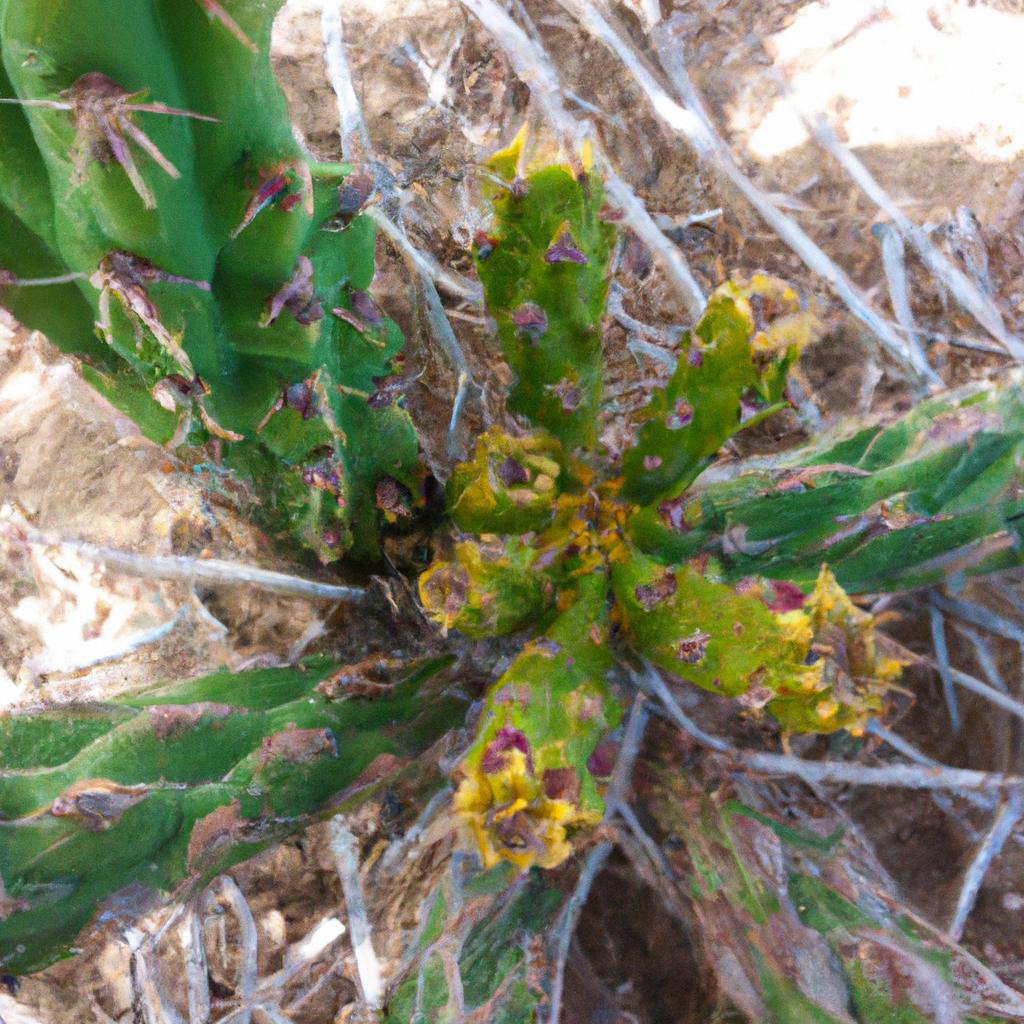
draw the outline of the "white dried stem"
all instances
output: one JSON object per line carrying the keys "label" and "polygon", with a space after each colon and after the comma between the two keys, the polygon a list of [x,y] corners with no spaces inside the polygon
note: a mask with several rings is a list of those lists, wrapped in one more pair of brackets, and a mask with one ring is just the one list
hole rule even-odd
{"label": "white dried stem", "polygon": [[954,736],[959,733],[962,725],[954,683],[950,673],[950,664],[946,639],[946,623],[941,610],[934,603],[929,605],[929,612],[932,640],[943,688],[943,693],[950,720],[951,730]]}
{"label": "white dried stem", "polygon": [[975,602],[957,598],[950,598],[936,592],[931,598],[932,602],[945,612],[952,614],[986,630],[1013,641],[1024,642],[1024,627],[1002,616]]}
{"label": "white dried stem", "polygon": [[347,57],[340,0],[325,4],[322,10],[321,23],[327,73],[337,101],[342,156],[345,161],[360,162],[366,159],[371,149],[369,133],[355,89]]}
{"label": "white dried stem", "polygon": [[65,274],[48,277],[34,278],[22,278],[14,277],[8,281],[5,277],[5,271],[0,267],[0,288],[7,287],[17,288],[50,286],[66,284],[89,279],[89,275],[82,272],[70,272]]}
{"label": "white dried stem", "polygon": [[864,323],[883,346],[919,383],[941,385],[941,378],[926,362],[922,362],[911,348],[871,306],[867,297],[803,230],[797,223],[781,211],[773,200],[746,176],[714,126],[686,71],[682,50],[666,24],[658,27],[653,36],[661,65],[682,102],[678,102],[663,88],[638,54],[588,0],[558,0],[560,6],[570,12],[591,35],[617,56],[646,96],[658,118],[670,129],[687,140],[700,157],[712,165],[735,186],[761,216],[810,269],[822,277],[856,317]]}
{"label": "white dried stem", "polygon": [[564,909],[555,933],[556,947],[556,963],[549,1010],[545,1024],[560,1024],[561,1011],[564,987],[564,976],[572,940],[581,914],[594,882],[605,864],[614,846],[611,841],[604,841],[590,850],[585,858],[574,889]]}
{"label": "white dried stem", "polygon": [[364,1002],[372,1010],[379,1009],[383,1005],[384,986],[382,969],[372,944],[371,930],[359,873],[357,839],[345,824],[342,816],[336,816],[330,823],[331,846],[335,857],[336,868],[341,882],[360,988]]}
{"label": "white dried stem", "polygon": [[447,433],[447,454],[454,459],[459,458],[458,441],[458,429],[463,407],[473,382],[468,363],[448,318],[433,280],[427,273],[420,270],[420,281],[432,333],[452,362],[457,374],[457,386]]}
{"label": "white dried stem", "polygon": [[702,313],[706,303],[706,296],[693,274],[681,250],[663,233],[634,192],[611,168],[605,159],[604,182],[605,191],[611,203],[621,210],[628,225],[668,271],[670,281],[692,320],[696,322]]}
{"label": "white dried stem", "polygon": [[134,928],[127,933],[126,938],[131,951],[129,971],[133,996],[133,1009],[145,1024],[186,1024],[166,996],[144,953],[144,936]]}
{"label": "white dried stem", "polygon": [[1024,359],[1024,344],[1007,330],[997,306],[976,284],[931,243],[926,231],[907,217],[861,162],[839,139],[831,125],[821,115],[813,116],[798,107],[798,112],[817,141],[842,167],[862,191],[885,212],[901,235],[910,243],[925,266],[949,291],[960,305],[1014,358]]}
{"label": "white dried stem", "polygon": [[1005,694],[1009,694],[1009,688],[999,669],[988,640],[977,630],[961,622],[956,622],[956,629],[969,640],[973,647],[979,663],[990,685]]}
{"label": "white dried stem", "polygon": [[220,883],[221,891],[231,907],[238,923],[240,933],[239,944],[240,961],[238,972],[237,989],[242,1005],[236,1018],[240,1024],[250,1024],[258,978],[258,940],[256,924],[249,906],[237,884],[229,875],[223,875]]}
{"label": "white dried stem", "polygon": [[988,831],[966,871],[948,932],[952,941],[959,941],[968,917],[975,903],[985,876],[992,862],[996,858],[1018,822],[1024,813],[1024,791],[1012,791],[1000,807]]}
{"label": "white dried stem", "polygon": [[392,875],[405,860],[413,846],[417,843],[427,827],[441,808],[445,806],[452,793],[451,786],[445,786],[431,797],[415,822],[400,839],[391,844],[379,862],[379,868],[384,874]]}
{"label": "white dried stem", "polygon": [[264,590],[307,599],[352,602],[364,600],[367,593],[366,588],[323,583],[240,563],[217,559],[204,559],[181,556],[149,556],[64,538],[54,533],[40,531],[18,520],[8,511],[0,509],[0,538],[20,545],[62,549],[75,554],[87,561],[103,565],[109,569],[129,576],[215,585],[249,586]]}
{"label": "white dried stem", "polygon": [[210,1018],[211,1008],[211,995],[209,985],[205,937],[204,896],[200,895],[191,901],[184,937],[185,945],[185,969],[188,993],[189,1024],[207,1024]]}
{"label": "white dried stem", "polygon": [[[949,666],[948,671],[950,677],[956,684],[981,696],[990,702],[1002,708],[1015,716],[1024,720],[1024,705],[973,676],[953,666]],[[926,664],[938,669],[938,663],[929,659],[923,659]]]}
{"label": "white dried stem", "polygon": [[873,229],[879,239],[882,255],[882,260],[892,306],[897,322],[902,330],[907,333],[908,345],[917,350],[916,357],[922,362],[927,362],[924,345],[921,339],[924,333],[918,330],[910,303],[906,269],[903,236],[890,224],[879,224]]}
{"label": "white dried stem", "polygon": [[939,765],[932,767],[909,765],[874,767],[845,762],[808,760],[788,755],[760,752],[738,748],[729,741],[706,732],[684,712],[661,676],[653,666],[647,665],[643,674],[637,677],[638,685],[657,698],[672,721],[699,743],[722,755],[738,768],[763,775],[797,777],[808,783],[831,783],[928,790],[965,790],[1008,792],[1024,788],[1024,777],[982,772]]}
{"label": "white dried stem", "polygon": [[413,264],[417,270],[427,275],[439,288],[452,295],[478,306],[483,306],[483,295],[481,285],[447,268],[441,266],[433,256],[415,247],[402,229],[393,222],[379,206],[371,206],[363,212],[370,217],[390,240],[395,243],[407,260]]}

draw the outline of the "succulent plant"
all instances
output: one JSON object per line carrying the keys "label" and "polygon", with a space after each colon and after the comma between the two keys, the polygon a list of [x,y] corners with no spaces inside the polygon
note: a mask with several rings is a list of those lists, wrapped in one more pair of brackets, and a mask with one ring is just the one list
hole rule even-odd
{"label": "succulent plant", "polygon": [[194,448],[215,440],[223,466],[251,483],[263,521],[330,561],[349,551],[361,558],[375,556],[381,522],[417,500],[420,487],[415,433],[393,386],[403,339],[367,293],[374,275],[374,224],[358,211],[369,195],[368,182],[345,166],[313,163],[295,140],[268,57],[270,27],[281,0],[216,4],[194,0],[59,0],[44,3],[0,2],[0,245],[0,303],[83,361],[87,378],[159,443]]}
{"label": "succulent plant", "polygon": [[441,694],[425,697],[428,681],[449,665],[450,659],[434,659],[393,674],[393,685],[362,686],[359,671],[315,657],[299,668],[228,673],[161,686],[106,705],[0,716],[0,971],[10,975],[38,970],[73,948],[75,938],[109,896],[133,883],[163,891],[200,884],[322,815],[350,809],[394,779],[414,757],[464,717],[464,702]]}
{"label": "succulent plant", "polygon": [[597,441],[604,360],[600,332],[616,215],[605,207],[598,176],[558,167],[522,171],[522,137],[492,160],[494,227],[478,238],[476,255],[486,299],[515,378],[511,406],[530,426],[511,435],[492,429],[480,436],[473,457],[454,471],[448,487],[449,509],[459,533],[419,579],[422,606],[443,627],[478,637],[528,630],[533,636],[490,690],[472,745],[456,771],[455,808],[469,827],[487,868],[504,859],[519,868],[556,866],[572,853],[572,835],[599,822],[603,809],[601,789],[612,769],[607,751],[622,710],[607,680],[614,664],[645,659],[673,675],[730,698],[748,715],[767,711],[786,732],[861,731],[902,669],[898,661],[875,649],[872,619],[851,602],[820,559],[811,595],[792,582],[772,582],[754,566],[732,579],[725,554],[696,546],[689,557],[665,557],[651,524],[665,505],[674,509],[732,436],[785,408],[786,374],[817,331],[815,316],[786,284],[763,275],[728,281],[714,293],[696,327],[684,335],[676,372],[650,399],[620,465],[603,456]]}
{"label": "succulent plant", "polygon": [[823,561],[828,561],[841,585],[853,593],[913,589],[960,575],[974,575],[1012,567],[1021,561],[1021,509],[1018,495],[1019,467],[1024,450],[1024,408],[1019,371],[1013,370],[919,403],[911,412],[887,422],[843,424],[841,434],[772,458],[769,466],[752,468],[730,480],[699,483],[683,496],[641,511],[633,521],[633,535],[641,548],[666,564],[712,551],[730,580],[754,573],[810,585]]}

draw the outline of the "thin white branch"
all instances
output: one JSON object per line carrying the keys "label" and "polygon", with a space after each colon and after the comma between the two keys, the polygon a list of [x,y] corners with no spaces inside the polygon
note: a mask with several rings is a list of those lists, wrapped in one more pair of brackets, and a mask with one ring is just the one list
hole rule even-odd
{"label": "thin white branch", "polygon": [[209,985],[205,938],[204,895],[201,894],[191,901],[184,937],[185,947],[185,969],[188,992],[188,1004],[189,1024],[207,1024],[210,1018],[211,1008],[211,995]]}
{"label": "thin white branch", "polygon": [[682,102],[678,102],[663,88],[638,54],[615,30],[607,19],[587,0],[558,0],[560,5],[575,16],[591,35],[617,56],[647,97],[655,113],[669,129],[687,139],[699,156],[709,162],[735,186],[759,214],[811,269],[825,280],[856,317],[866,325],[885,348],[921,383],[942,385],[941,379],[871,306],[867,297],[811,238],[744,174],[724,140],[720,137],[687,73],[681,49],[667,25],[660,26],[653,34],[661,65]]}
{"label": "thin white branch", "polygon": [[[614,846],[612,841],[606,840],[594,847],[586,856],[575,887],[561,914],[555,933],[555,965],[552,977],[551,994],[547,1024],[560,1024],[560,1020],[566,968],[572,939],[593,884],[607,860]],[[606,799],[605,822],[615,815],[623,804],[631,783],[633,769],[641,747],[649,716],[645,695],[639,691],[634,699],[614,768]]]}
{"label": "thin white branch", "polygon": [[391,876],[405,860],[411,848],[417,843],[427,827],[441,808],[445,806],[452,792],[451,786],[444,786],[431,797],[415,822],[400,839],[391,844],[379,862],[380,871]]}
{"label": "thin white branch", "polygon": [[56,651],[50,650],[31,656],[23,662],[22,671],[34,682],[44,676],[59,674],[72,674],[99,665],[121,660],[136,651],[160,642],[173,632],[184,617],[180,610],[173,618],[152,628],[144,630],[124,638],[106,639],[101,637],[83,643],[74,651],[66,649]]}
{"label": "thin white branch", "polygon": [[404,229],[390,220],[379,206],[373,206],[366,212],[397,246],[413,269],[419,276],[431,332],[451,361],[457,374],[457,386],[447,433],[447,454],[454,459],[458,457],[457,433],[462,411],[470,390],[475,385],[464,353],[439,296],[435,282],[469,301],[482,305],[482,289],[478,284],[445,269],[431,256],[413,246]]}
{"label": "thin white branch", "polygon": [[341,9],[341,0],[325,3],[322,10],[321,25],[327,71],[337,101],[342,155],[346,161],[359,162],[366,159],[371,149],[369,133],[355,89],[347,57],[344,36],[344,27]]}
{"label": "thin white branch", "polygon": [[706,304],[706,296],[694,276],[681,250],[663,233],[634,192],[611,168],[606,158],[604,162],[604,187],[609,200],[623,212],[624,218],[634,232],[663,264],[669,272],[669,278],[689,315],[695,322],[699,318]]}
{"label": "thin white branch", "polygon": [[967,919],[975,903],[985,876],[992,862],[996,858],[1018,822],[1024,813],[1024,792],[1016,790],[1009,793],[996,815],[989,830],[965,873],[957,904],[948,931],[950,938],[954,941],[960,940]]}
{"label": "thin white branch", "polygon": [[886,278],[893,311],[900,328],[907,333],[908,344],[918,349],[918,357],[922,362],[927,362],[924,346],[921,338],[924,332],[918,330],[910,303],[908,283],[906,269],[903,236],[890,224],[877,224],[873,230],[880,243],[883,267]]}
{"label": "thin white branch", "polygon": [[1013,641],[1024,642],[1024,627],[974,602],[956,598],[950,598],[936,592],[931,599],[940,609],[1005,638]]}
{"label": "thin white branch", "polygon": [[294,1024],[294,1021],[289,1017],[285,1015],[277,1005],[270,1003],[264,1003],[256,1007],[256,1011],[262,1015],[272,1024]]}
{"label": "thin white branch", "polygon": [[954,682],[950,673],[950,663],[946,638],[946,625],[945,618],[939,607],[932,603],[928,606],[932,640],[943,688],[943,693],[949,716],[952,735],[958,735],[962,725]]}
{"label": "thin white branch", "polygon": [[390,240],[396,244],[406,258],[421,272],[426,274],[442,289],[448,293],[478,306],[483,306],[483,295],[481,286],[476,282],[440,265],[434,257],[416,248],[410,241],[407,236],[386,214],[379,206],[374,205],[365,210],[364,214],[372,219]]}
{"label": "thin white branch", "polygon": [[976,284],[933,245],[924,229],[910,220],[879,184],[860,160],[839,139],[831,125],[821,115],[813,116],[798,107],[791,93],[790,100],[819,144],[840,164],[855,183],[873,202],[883,210],[903,237],[912,245],[924,265],[950,292],[959,304],[1015,358],[1024,360],[1024,344],[1007,330],[997,306]]}
{"label": "thin white branch", "polygon": [[420,280],[432,333],[452,362],[457,373],[457,388],[452,407],[447,435],[447,454],[453,459],[459,457],[458,444],[458,428],[463,407],[473,382],[470,370],[460,344],[445,311],[436,287],[430,275],[420,270]]}
{"label": "thin white branch", "polygon": [[130,929],[125,936],[130,950],[130,964],[129,968],[134,1010],[145,1024],[186,1024],[165,994],[144,953],[145,938],[137,929]]}
{"label": "thin white branch", "polygon": [[717,753],[727,756],[728,760],[744,770],[771,776],[793,776],[809,783],[832,783],[928,790],[944,790],[1013,791],[1024,787],[1024,777],[953,768],[942,765],[931,767],[908,765],[873,767],[846,762],[805,760],[794,756],[745,750],[720,737],[707,733],[685,714],[661,676],[653,666],[647,665],[644,674],[638,677],[638,684],[660,701],[665,711],[677,726],[700,743]]}
{"label": "thin white branch", "polygon": [[[462,349],[446,315],[434,281],[453,293],[478,305],[482,304],[482,290],[478,284],[442,267],[433,257],[419,251],[410,242],[401,224],[392,222],[380,207],[374,205],[367,212],[419,271],[432,332],[453,363],[457,374],[457,389],[449,425],[447,449],[451,457],[457,457],[457,432],[461,414],[472,380]],[[345,50],[340,0],[335,6],[325,6],[322,13],[322,29],[328,73],[337,98],[342,149],[344,158],[370,160],[372,144],[361,106],[355,93]],[[444,74],[438,77],[443,86]],[[358,135],[358,147],[353,141]]]}
{"label": "thin white branch", "polygon": [[585,858],[574,889],[564,909],[556,930],[556,963],[547,1024],[560,1024],[565,972],[572,939],[593,884],[603,868],[614,846],[613,842],[605,840],[591,849]]}
{"label": "thin white branch", "polygon": [[18,521],[4,510],[0,510],[0,538],[21,545],[59,548],[128,576],[217,585],[250,586],[269,591],[308,599],[351,602],[363,600],[367,594],[366,588],[323,583],[239,563],[217,559],[202,559],[183,556],[148,556],[61,537],[57,534],[41,531]]}
{"label": "thin white branch", "polygon": [[256,925],[250,908],[243,894],[233,879],[225,874],[220,881],[221,891],[231,906],[237,920],[240,932],[239,945],[240,959],[238,972],[237,991],[242,1004],[237,1020],[242,1024],[250,1024],[258,978],[258,938]]}
{"label": "thin white branch", "polygon": [[358,844],[356,838],[345,824],[342,816],[336,816],[330,822],[331,845],[335,858],[336,867],[342,887],[359,981],[364,1002],[372,1010],[379,1009],[383,1005],[384,986],[382,970],[372,944],[371,930],[359,874],[358,855]]}
{"label": "thin white branch", "polygon": [[[948,670],[950,678],[958,685],[983,697],[992,703],[1001,707],[1024,721],[1024,705],[973,676],[953,666],[949,666]],[[938,664],[930,659],[922,659],[927,663],[938,669]]]}

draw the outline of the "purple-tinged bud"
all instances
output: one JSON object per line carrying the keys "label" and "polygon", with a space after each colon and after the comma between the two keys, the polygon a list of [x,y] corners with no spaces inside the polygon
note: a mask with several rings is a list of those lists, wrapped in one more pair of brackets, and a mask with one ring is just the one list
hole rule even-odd
{"label": "purple-tinged bud", "polygon": [[794,583],[787,581],[771,581],[769,585],[773,593],[773,599],[768,605],[770,610],[777,613],[782,613],[801,609],[805,601],[805,596],[802,590]]}
{"label": "purple-tinged bud", "polygon": [[525,755],[528,771],[532,774],[534,769],[531,749],[527,737],[519,730],[509,726],[505,726],[499,729],[483,753],[480,765],[482,771],[487,774],[494,774],[504,770],[507,764],[507,753],[516,749]]}
{"label": "purple-tinged bud", "polygon": [[712,635],[697,628],[690,636],[680,641],[676,647],[676,657],[681,661],[687,664],[697,664],[704,659]]}
{"label": "purple-tinged bud", "polygon": [[513,313],[511,318],[514,325],[518,330],[526,334],[535,342],[546,333],[548,326],[548,318],[542,309],[533,303],[527,302],[519,306]]}
{"label": "purple-tinged bud", "polygon": [[672,413],[666,418],[665,425],[668,430],[677,430],[682,429],[689,425],[693,418],[694,410],[692,405],[684,399],[680,399],[677,403]]}
{"label": "purple-tinged bud", "polygon": [[579,265],[585,265],[589,262],[587,258],[579,249],[571,233],[565,231],[559,238],[544,254],[544,261],[550,264],[572,263]]}

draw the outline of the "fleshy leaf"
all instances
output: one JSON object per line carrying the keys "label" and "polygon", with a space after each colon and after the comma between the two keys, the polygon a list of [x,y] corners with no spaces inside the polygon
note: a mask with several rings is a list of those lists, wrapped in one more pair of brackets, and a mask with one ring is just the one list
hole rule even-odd
{"label": "fleshy leaf", "polygon": [[618,724],[622,711],[604,681],[613,661],[607,641],[606,579],[599,573],[582,579],[567,608],[540,640],[531,641],[488,692],[487,704],[473,744],[457,770],[460,781],[453,803],[474,837],[486,867],[506,859],[522,871],[533,865],[553,868],[572,854],[571,831],[598,823],[604,806],[587,763],[602,737]]}
{"label": "fleshy leaf", "polygon": [[[0,95],[26,105],[0,104],[0,300],[63,349],[90,361],[91,378],[155,440],[197,450],[213,439],[212,461],[255,486],[252,510],[271,532],[298,540],[327,562],[347,552],[373,560],[387,517],[374,500],[381,479],[395,479],[419,502],[421,485],[415,432],[400,402],[380,403],[375,382],[396,374],[402,340],[394,325],[383,320],[366,333],[323,311],[357,307],[374,273],[374,224],[350,213],[340,224],[342,185],[351,167],[311,164],[294,137],[269,57],[270,29],[280,2],[226,5],[185,0],[170,15],[164,0],[55,0],[47,3],[0,3]],[[171,425],[146,397],[172,374],[186,380]],[[303,382],[314,382],[320,394],[311,415],[298,414],[285,397]],[[18,285],[32,277],[72,278],[56,290]]]}
{"label": "fleshy leaf", "polygon": [[39,970],[66,952],[103,900],[132,882],[166,892],[183,882],[198,884],[299,828],[356,781],[377,758],[397,771],[405,758],[417,754],[463,718],[464,703],[440,693],[423,700],[423,685],[451,662],[444,658],[394,670],[391,685],[367,701],[320,686],[337,667],[318,657],[299,668],[219,674],[148,690],[112,705],[0,717],[0,887],[17,905],[0,905],[0,971],[11,975]]}
{"label": "fleshy leaf", "polygon": [[749,283],[730,281],[716,290],[695,329],[685,334],[678,364],[667,386],[652,394],[636,444],[625,453],[623,497],[643,504],[678,495],[711,463],[724,443],[734,434],[777,408],[783,393],[787,371],[813,337],[817,323],[812,312],[801,309],[795,291],[776,279],[757,274]]}
{"label": "fleshy leaf", "polygon": [[479,437],[472,460],[459,464],[452,473],[447,489],[449,510],[456,524],[465,531],[503,534],[524,533],[542,526],[553,515],[561,473],[561,446],[554,438],[541,432],[514,437],[493,427]]}
{"label": "fleshy leaf", "polygon": [[547,608],[553,606],[557,578],[551,570],[542,571],[535,567],[538,556],[536,549],[513,538],[505,539],[490,537],[478,541],[468,540],[456,543],[453,560],[435,562],[419,578],[419,594],[424,609],[444,630],[455,629],[475,638],[507,634],[541,618]]}
{"label": "fleshy leaf", "polygon": [[634,649],[656,665],[704,689],[737,699],[740,706],[754,713],[764,709],[788,732],[827,733],[844,728],[860,734],[869,718],[883,710],[886,692],[902,672],[902,662],[877,650],[873,618],[852,604],[829,570],[823,566],[813,592],[805,601],[797,588],[750,577],[730,586],[705,564],[693,563],[671,568],[638,554],[612,568],[613,587],[624,630]]}
{"label": "fleshy leaf", "polygon": [[491,158],[489,166],[506,187],[488,187],[493,196],[494,226],[477,240],[475,256],[488,310],[496,320],[503,352],[517,379],[510,396],[511,408],[560,439],[569,451],[595,446],[603,380],[603,353],[601,326],[608,286],[609,260],[616,229],[599,217],[604,195],[599,177],[589,172],[579,181],[567,167],[550,167],[519,177],[524,138],[521,132],[512,146]]}
{"label": "fleshy leaf", "polygon": [[1024,447],[1024,403],[1020,370],[1015,369],[992,380],[979,381],[916,406],[913,411],[884,423],[852,424],[814,444],[774,457],[770,465],[735,474],[727,481],[697,485],[684,496],[642,510],[630,520],[633,540],[644,550],[668,564],[714,551],[729,579],[758,574],[796,581],[807,590],[813,583],[823,561],[829,563],[843,588],[854,594],[921,587],[938,583],[957,573],[976,574],[1011,568],[1024,558],[1018,489]]}

